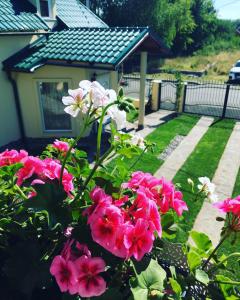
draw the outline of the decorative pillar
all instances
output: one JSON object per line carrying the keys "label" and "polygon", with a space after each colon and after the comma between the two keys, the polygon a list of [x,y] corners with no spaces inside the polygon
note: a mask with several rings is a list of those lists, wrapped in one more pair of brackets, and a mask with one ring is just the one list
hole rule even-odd
{"label": "decorative pillar", "polygon": [[145,108],[145,97],[146,99],[145,93],[146,81],[147,63],[147,53],[146,51],[142,51],[141,53],[140,72],[140,93],[139,112],[139,116],[138,125],[138,129],[140,129],[144,128],[144,124]]}

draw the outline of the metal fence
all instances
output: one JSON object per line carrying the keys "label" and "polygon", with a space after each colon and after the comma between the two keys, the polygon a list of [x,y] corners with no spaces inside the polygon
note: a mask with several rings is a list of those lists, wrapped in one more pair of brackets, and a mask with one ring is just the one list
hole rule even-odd
{"label": "metal fence", "polygon": [[[125,97],[126,96],[135,99],[139,99],[140,95],[140,77],[141,76],[132,74],[130,75],[125,75],[120,79],[120,83],[123,89]],[[147,76],[146,81],[146,85],[145,92],[146,100],[150,100],[149,99],[151,95],[152,87],[152,78],[148,78]]]}
{"label": "metal fence", "polygon": [[[183,106],[182,108],[184,112],[203,115],[207,115],[219,117],[225,117],[229,118],[240,119],[240,85],[233,84],[220,82],[195,81],[180,83],[183,84]],[[162,80],[159,87],[159,107],[163,109],[172,110],[177,110],[177,99],[176,101],[177,89],[178,83],[173,80]]]}

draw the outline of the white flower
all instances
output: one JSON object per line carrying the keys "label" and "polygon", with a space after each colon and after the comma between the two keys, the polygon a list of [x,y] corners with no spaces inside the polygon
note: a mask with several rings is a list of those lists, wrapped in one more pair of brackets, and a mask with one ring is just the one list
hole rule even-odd
{"label": "white flower", "polygon": [[125,128],[126,126],[126,112],[118,109],[117,105],[114,105],[110,106],[107,112],[107,113],[112,120],[117,130],[121,130]]}
{"label": "white flower", "polygon": [[133,135],[132,134],[131,142],[132,144],[137,146],[142,149],[146,148],[145,147],[144,139],[141,135],[137,134]]}
{"label": "white flower", "polygon": [[[106,107],[108,104],[112,103],[117,100],[117,95],[115,91],[111,89],[106,89],[98,82],[97,81],[91,82],[87,80],[84,80],[79,83],[80,88],[82,88],[85,92],[89,94],[90,101],[92,102],[93,108],[97,109],[100,108]],[[111,105],[107,111],[107,115],[113,120],[113,122],[118,131],[126,127],[126,112],[124,111],[120,111],[117,106],[118,105]]]}
{"label": "white flower", "polygon": [[96,108],[104,107],[110,103],[116,100],[117,98],[116,92],[112,90],[107,90],[98,82],[97,81],[91,82],[87,80],[84,80],[79,83],[80,88],[82,88],[89,96],[91,103],[92,101],[93,108],[98,109]]}
{"label": "white flower", "polygon": [[212,183],[208,177],[200,177],[198,179],[201,184],[198,185],[198,188],[200,192],[204,193],[209,201],[213,203],[218,201],[218,197],[217,196],[214,192],[215,192],[215,184]]}
{"label": "white flower", "polygon": [[65,112],[69,114],[73,117],[75,117],[77,116],[79,112],[87,113],[89,107],[89,103],[87,99],[85,98],[85,94],[83,90],[84,89],[78,88],[80,89],[72,90],[68,90],[69,96],[63,97],[62,100],[63,104],[67,106],[64,110]]}

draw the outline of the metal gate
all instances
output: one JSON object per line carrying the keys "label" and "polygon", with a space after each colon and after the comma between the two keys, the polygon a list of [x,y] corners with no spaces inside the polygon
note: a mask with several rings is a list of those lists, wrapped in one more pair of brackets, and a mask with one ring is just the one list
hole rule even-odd
{"label": "metal gate", "polygon": [[224,83],[206,82],[208,83],[203,83],[191,85],[187,84],[185,87],[185,90],[183,102],[183,111],[189,113],[193,113],[197,114],[214,116],[219,117],[225,117],[229,118],[240,119],[240,86]]}
{"label": "metal gate", "polygon": [[164,109],[168,110],[175,111],[177,106],[176,96],[177,88],[177,83],[173,81],[162,81],[159,88],[159,89],[160,109]]}
{"label": "metal gate", "polygon": [[225,96],[226,92],[226,84],[218,84],[206,83],[204,84],[194,84],[186,86],[186,91],[184,97],[184,111],[190,113],[214,116],[218,116],[218,117],[222,116]]}

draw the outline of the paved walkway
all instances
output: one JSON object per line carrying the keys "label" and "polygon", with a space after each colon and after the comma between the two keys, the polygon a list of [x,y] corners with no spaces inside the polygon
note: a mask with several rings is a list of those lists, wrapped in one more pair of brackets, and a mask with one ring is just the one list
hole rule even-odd
{"label": "paved walkway", "polygon": [[175,112],[167,110],[157,110],[159,111],[146,115],[145,114],[144,123],[144,127],[141,131],[137,129],[138,125],[138,120],[133,123],[135,124],[128,123],[127,126],[127,130],[131,130],[132,128],[132,132],[130,133],[137,133],[143,137],[144,138],[149,134],[155,130],[159,125],[165,123],[167,119],[170,119],[175,113]]}
{"label": "paved walkway", "polygon": [[[227,144],[224,151],[219,164],[212,181],[216,186],[216,193],[220,199],[218,200],[223,200],[227,198],[232,196],[232,194],[240,165],[240,153],[239,149],[240,141],[240,123],[238,122],[235,126]],[[216,246],[220,239],[221,230],[223,223],[216,221],[216,217],[220,215],[217,209],[216,209],[209,203],[205,201],[195,221],[194,225],[193,230],[206,233],[212,241],[214,246]],[[211,163],[211,158],[209,158],[209,162]]]}
{"label": "paved walkway", "polygon": [[206,132],[212,123],[214,119],[209,117],[201,117],[201,118],[179,145],[169,156],[165,161],[158,171],[155,174],[155,176],[160,177],[164,176],[167,180],[172,180],[178,171],[182,166],[186,160],[193,151],[200,140]]}

